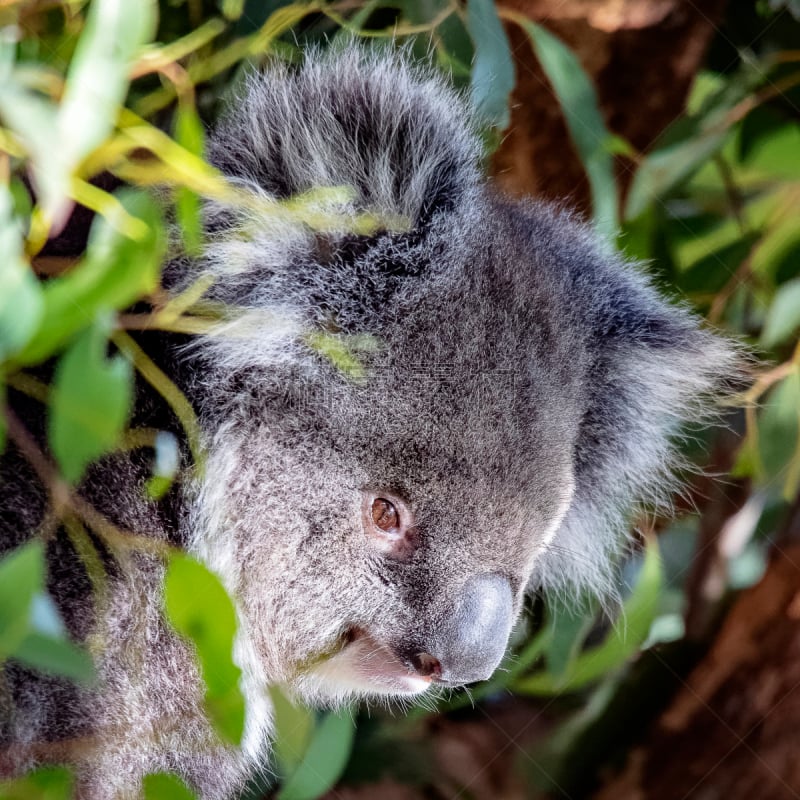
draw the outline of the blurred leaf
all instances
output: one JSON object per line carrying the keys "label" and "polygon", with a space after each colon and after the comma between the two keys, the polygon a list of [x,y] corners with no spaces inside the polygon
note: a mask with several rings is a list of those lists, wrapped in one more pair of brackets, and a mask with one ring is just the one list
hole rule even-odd
{"label": "blurred leaf", "polygon": [[34,596],[43,590],[45,573],[43,545],[37,541],[32,541],[15,550],[0,560],[0,662],[15,652],[28,633]]}
{"label": "blurred leaf", "polygon": [[766,317],[765,323],[762,333],[760,343],[764,348],[769,349],[788,340],[797,330],[800,325],[800,277],[781,286],[776,293]]}
{"label": "blurred leaf", "polygon": [[731,243],[707,253],[686,269],[677,273],[676,285],[686,294],[701,293],[707,295],[712,295],[720,291],[733,278],[759,238],[757,233],[746,235]]}
{"label": "blurred leaf", "polygon": [[705,132],[691,130],[692,135],[656,149],[646,157],[636,172],[629,193],[625,213],[626,218],[633,218],[639,215],[649,204],[666,195],[675,187],[690,177],[701,165],[709,160],[722,146],[729,133],[727,128],[711,129]]}
{"label": "blurred leaf", "polygon": [[[190,255],[198,255],[202,245],[202,222],[200,210],[200,200],[197,194],[187,187],[179,186],[176,190],[176,213],[186,252]],[[196,109],[192,106],[183,103],[178,106],[175,124],[175,137],[178,143],[194,155],[202,158],[205,150],[205,133]]]}
{"label": "blurred leaf", "polygon": [[614,175],[612,149],[620,142],[619,137],[612,138],[603,120],[594,86],[574,53],[559,39],[542,27],[520,15],[512,17],[523,28],[530,38],[537,57],[552,87],[562,110],[570,136],[578,152],[590,183],[594,220],[599,231],[609,237],[615,235],[619,226],[618,211],[619,199]]}
{"label": "blurred leaf", "polygon": [[64,93],[59,114],[58,143],[62,158],[70,168],[79,162],[103,142],[111,132],[116,121],[119,106],[123,103],[127,90],[130,67],[139,48],[152,37],[155,31],[158,4],[153,0],[94,0],[89,6],[86,21],[67,74]]}
{"label": "blurred leaf", "polygon": [[773,175],[783,180],[800,177],[800,128],[795,120],[784,116],[769,107],[761,107],[756,109],[747,116],[740,127],[738,141],[741,161],[749,170],[767,175]]}
{"label": "blurred leaf", "polygon": [[133,397],[133,373],[129,362],[119,355],[107,360],[105,356],[107,337],[111,329],[109,321],[99,320],[79,336],[61,358],[56,369],[50,403],[48,439],[54,455],[65,478],[73,484],[79,481],[89,463],[113,448],[117,443],[128,417]]}
{"label": "blurred leaf", "polygon": [[224,17],[229,20],[238,20],[242,15],[244,8],[245,0],[218,0],[218,5]]}
{"label": "blurred leaf", "polygon": [[209,715],[223,738],[235,744],[240,742],[244,731],[245,705],[239,687],[240,670],[233,661],[232,654],[237,625],[234,606],[218,577],[197,561],[187,555],[175,554],[170,558],[164,584],[166,614],[177,631],[190,640],[195,646],[206,687],[206,704]]}
{"label": "blurred leaf", "polygon": [[758,421],[758,446],[760,461],[764,471],[764,480],[779,480],[797,452],[800,433],[800,370],[794,369],[791,374],[770,391]]}
{"label": "blurred leaf", "polygon": [[51,219],[65,220],[68,207],[70,172],[59,140],[58,109],[56,105],[44,97],[24,89],[15,82],[0,84],[0,115],[6,126],[14,132],[31,159],[33,184],[42,205]]}
{"label": "blurred leaf", "polygon": [[346,767],[352,747],[355,730],[354,724],[349,715],[329,713],[325,715],[315,730],[303,760],[297,769],[287,780],[278,794],[278,800],[315,800],[334,786]]}
{"label": "blurred leaf", "polygon": [[512,690],[523,694],[546,695],[578,690],[616,670],[638,651],[642,643],[646,640],[658,611],[658,603],[662,582],[662,573],[657,542],[652,536],[647,542],[642,565],[636,587],[624,604],[621,618],[600,645],[585,650],[573,661],[570,669],[562,676],[555,678],[547,671],[519,679],[512,684]]}
{"label": "blurred leaf", "polygon": [[5,800],[72,800],[73,794],[74,777],[67,767],[60,766],[56,767],[41,767],[27,774],[23,777],[7,781],[0,781],[0,796]]}
{"label": "blurred leaf", "polygon": [[70,206],[69,197],[72,177],[81,161],[103,142],[113,130],[120,107],[126,95],[131,64],[137,51],[154,32],[157,8],[156,0],[143,0],[133,3],[128,0],[94,0],[89,6],[86,21],[69,67],[60,108],[43,97],[12,83],[0,87],[0,114],[23,141],[32,158],[33,176],[46,216],[58,225],[65,221]]}
{"label": "blurred leaf", "polygon": [[122,309],[156,288],[165,249],[165,241],[160,210],[152,197],[140,190],[126,189],[117,194],[123,209],[146,223],[148,232],[144,239],[134,240],[122,235],[105,219],[97,216],[92,225],[86,255],[79,265],[65,275],[49,281],[44,288],[44,310],[41,324],[34,337],[15,360],[27,364],[39,362],[57,350],[79,330],[92,323],[99,309]]}
{"label": "blurred leaf", "polygon": [[548,609],[552,631],[545,649],[546,665],[547,672],[556,681],[567,673],[594,622],[596,612],[579,601],[570,603],[566,598],[552,598],[548,603]]}
{"label": "blurred leaf", "polygon": [[16,352],[26,344],[38,326],[42,313],[43,303],[39,284],[23,256],[23,235],[21,227],[13,215],[13,199],[7,185],[0,185],[0,251],[3,255],[0,261],[0,363]]}
{"label": "blurred leaf", "polygon": [[64,638],[56,638],[31,631],[13,653],[14,659],[44,673],[68,678],[83,683],[90,683],[95,675],[93,663],[88,652]]}
{"label": "blurred leaf", "polygon": [[[645,158],[636,172],[629,192],[624,217],[628,219],[635,218],[651,203],[666,196],[690,177],[716,154],[730,137],[732,121],[728,116],[731,109],[745,98],[764,78],[763,69],[745,64],[742,70],[726,81],[721,81],[718,75],[710,76],[701,72],[696,78],[693,90],[694,96],[688,104],[691,116],[678,119],[659,138],[655,148]],[[698,86],[702,86],[701,97],[697,96]]]}
{"label": "blurred leaf", "polygon": [[178,776],[166,773],[152,773],[143,777],[143,788],[144,800],[195,800],[196,795],[192,792]]}
{"label": "blurred leaf", "polygon": [[298,767],[307,751],[315,725],[315,715],[309,708],[292,704],[282,692],[275,687],[271,687],[270,692],[273,707],[274,743],[274,751],[280,773],[285,776],[291,775]]}
{"label": "blurred leaf", "polygon": [[503,129],[507,128],[510,121],[509,101],[515,82],[515,72],[508,39],[497,14],[496,6],[492,0],[467,0],[467,26],[476,49],[472,65],[471,98],[473,107],[492,125]]}

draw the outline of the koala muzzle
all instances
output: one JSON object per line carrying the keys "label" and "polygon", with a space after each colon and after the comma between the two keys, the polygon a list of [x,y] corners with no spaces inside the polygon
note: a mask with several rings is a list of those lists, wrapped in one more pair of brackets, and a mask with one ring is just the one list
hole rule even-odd
{"label": "koala muzzle", "polygon": [[465,585],[453,614],[446,618],[429,639],[426,651],[415,653],[410,660],[419,674],[445,684],[458,685],[488,679],[499,664],[505,651],[514,618],[512,590],[507,579],[495,574],[483,574],[471,578]]}

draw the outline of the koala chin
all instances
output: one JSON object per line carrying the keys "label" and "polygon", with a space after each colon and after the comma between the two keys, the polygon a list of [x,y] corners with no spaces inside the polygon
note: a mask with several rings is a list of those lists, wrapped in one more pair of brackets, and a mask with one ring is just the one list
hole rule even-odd
{"label": "koala chin", "polygon": [[[677,459],[674,441],[687,424],[701,422],[739,363],[736,348],[704,327],[688,310],[661,297],[636,266],[627,263],[575,216],[543,203],[504,198],[482,174],[478,131],[466,102],[432,72],[397,56],[350,47],[331,55],[312,51],[300,67],[273,66],[252,77],[210,138],[210,160],[242,191],[259,201],[233,207],[210,201],[204,210],[207,246],[199,259],[179,258],[164,267],[165,287],[175,293],[207,275],[207,298],[227,311],[217,330],[189,342],[151,333],[142,343],[195,406],[208,458],[203,471],[158,502],[147,499],[148,453],[113,454],[91,469],[80,492],[119,526],[182,546],[220,575],[237,606],[239,629],[235,650],[249,707],[243,751],[221,745],[204,714],[201,683],[191,654],[164,622],[160,603],[163,564],[155,555],[139,552],[122,562],[106,552],[109,589],[96,609],[86,574],[65,533],[48,543],[51,591],[74,638],[93,642],[100,682],[83,690],[7,662],[0,697],[0,774],[24,771],[54,754],[75,766],[81,797],[137,796],[142,776],[155,769],[177,772],[206,798],[230,797],[269,756],[271,710],[266,687],[276,683],[308,703],[336,704],[364,697],[402,698],[486,679],[499,664],[527,589],[613,592],[612,566],[636,507],[669,502]],[[47,498],[21,454],[8,447],[1,470],[0,549],[8,549],[40,524]],[[181,433],[162,401],[142,386],[134,422]],[[277,202],[303,195],[305,221]],[[24,417],[23,400],[12,393],[11,401]]]}

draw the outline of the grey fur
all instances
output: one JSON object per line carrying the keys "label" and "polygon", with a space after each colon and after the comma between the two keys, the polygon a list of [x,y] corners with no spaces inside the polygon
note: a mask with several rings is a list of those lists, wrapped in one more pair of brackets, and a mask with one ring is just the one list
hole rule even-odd
{"label": "grey fur", "polygon": [[[675,438],[685,423],[704,419],[710,400],[737,366],[735,348],[707,330],[690,313],[663,300],[635,267],[625,263],[573,216],[541,203],[507,201],[480,176],[480,149],[467,106],[440,79],[400,58],[350,49],[335,56],[312,55],[298,71],[276,66],[255,77],[212,139],[211,159],[239,185],[268,203],[322,187],[351,186],[347,198],[320,198],[318,210],[346,220],[322,234],[286,213],[208,205],[209,246],[201,260],[171,263],[165,277],[176,291],[206,272],[215,278],[208,296],[229,306],[231,318],[212,334],[178,351],[166,344],[167,363],[199,414],[209,457],[203,477],[184,486],[169,512],[141,498],[142,464],[116,455],[94,469],[82,491],[120,525],[183,544],[221,576],[237,603],[241,629],[235,650],[248,700],[247,734],[242,754],[220,746],[204,717],[197,675],[189,651],[167,629],[160,615],[160,561],[142,553],[114,566],[112,596],[96,620],[77,588],[82,579],[68,571],[53,588],[76,635],[98,644],[102,690],[88,696],[8,667],[0,772],[25,769],[43,758],[35,742],[84,738],[85,747],[69,750],[86,797],[136,796],[141,776],[153,768],[178,771],[208,798],[228,797],[269,754],[270,709],[265,687],[276,682],[311,702],[338,703],[361,697],[413,694],[369,676],[389,658],[364,649],[377,643],[399,657],[416,650],[454,649],[452,628],[478,600],[458,604],[467,586],[502,584],[488,620],[501,614],[508,586],[516,616],[527,587],[611,592],[611,570],[635,508],[667,501],[674,488]],[[416,526],[403,555],[377,550],[362,526],[363,492],[394,493],[412,509]],[[6,458],[3,543],[10,547],[19,525],[35,527],[44,504],[30,504],[30,473],[13,452]],[[353,381],[308,342],[320,329],[347,344],[368,343],[357,352],[368,377]],[[394,221],[389,229],[362,236],[352,232],[354,215],[366,212]],[[475,646],[473,675],[496,663],[497,641]],[[367,631],[370,638],[345,644],[351,630]]]}

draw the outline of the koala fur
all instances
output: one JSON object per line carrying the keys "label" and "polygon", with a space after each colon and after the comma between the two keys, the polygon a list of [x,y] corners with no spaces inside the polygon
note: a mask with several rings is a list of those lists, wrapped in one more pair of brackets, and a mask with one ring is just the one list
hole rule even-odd
{"label": "koala fur", "polygon": [[[101,678],[99,687],[84,690],[7,663],[0,700],[0,774],[19,772],[47,759],[74,764],[83,797],[135,797],[147,771],[176,771],[206,798],[230,797],[269,755],[270,712],[266,687],[277,683],[308,703],[335,704],[361,698],[413,698],[434,685],[454,686],[488,677],[499,662],[527,589],[610,592],[613,566],[635,508],[667,502],[674,486],[675,437],[686,423],[699,421],[737,363],[735,349],[684,309],[664,300],[640,273],[573,216],[548,204],[504,198],[481,174],[481,149],[470,109],[440,78],[400,57],[350,48],[335,55],[310,54],[299,68],[274,66],[255,76],[210,138],[210,159],[239,187],[260,199],[262,207],[207,204],[207,246],[200,259],[179,258],[165,268],[165,284],[176,292],[205,274],[214,278],[206,297],[229,310],[218,330],[188,343],[153,334],[145,342],[197,410],[208,458],[204,469],[157,504],[141,491],[150,469],[147,453],[114,454],[93,467],[80,490],[86,499],[124,528],[184,547],[220,575],[237,605],[240,628],[235,650],[249,706],[242,752],[220,745],[203,712],[202,689],[190,650],[162,620],[160,586],[164,565],[155,553],[103,550],[110,590],[98,603],[63,531],[48,544],[49,586],[74,637],[91,645]],[[22,456],[9,446],[2,469],[0,550],[16,545],[41,522],[47,500]],[[178,424],[142,386],[134,421],[181,433]],[[321,217],[341,222],[313,228],[273,203],[305,193]],[[357,359],[364,375],[349,374],[322,352],[319,341],[337,342]],[[357,232],[363,213],[383,222],[377,230]],[[401,520],[386,533],[381,512]],[[321,187],[349,187],[349,192],[316,192]]]}

